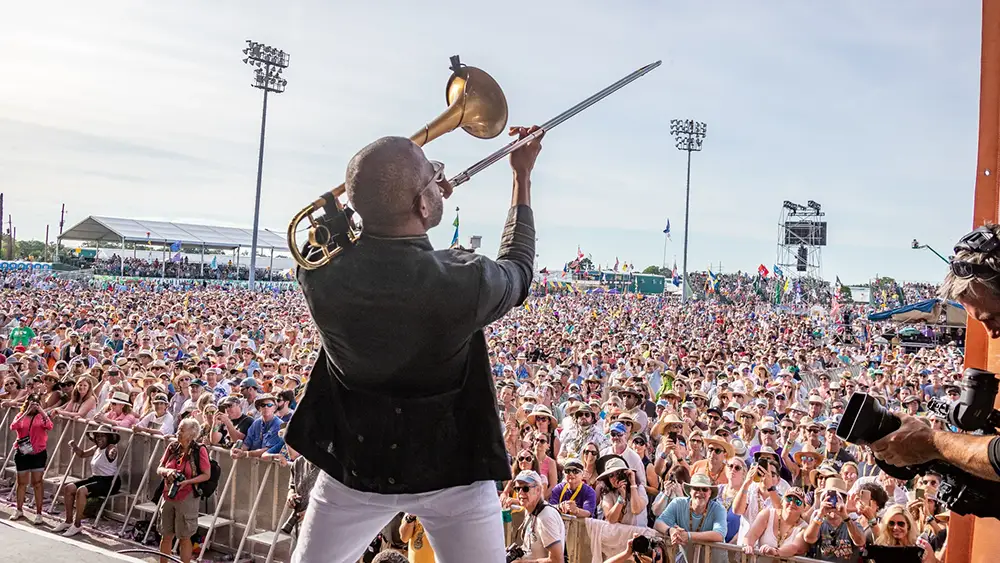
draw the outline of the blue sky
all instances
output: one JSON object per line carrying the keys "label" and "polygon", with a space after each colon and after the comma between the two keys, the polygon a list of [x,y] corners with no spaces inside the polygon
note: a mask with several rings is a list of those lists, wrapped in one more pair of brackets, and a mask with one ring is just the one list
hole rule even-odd
{"label": "blue sky", "polygon": [[[598,263],[633,262],[641,267],[662,262],[664,223],[669,217],[674,235],[667,249],[668,263],[682,256],[685,159],[668,134],[670,118],[695,118],[709,123],[703,152],[693,155],[689,264],[692,269],[746,270],[774,263],[781,201],[819,201],[827,213],[830,246],[823,251],[823,276],[858,284],[879,273],[906,280],[939,280],[945,266],[931,253],[908,248],[914,237],[944,252],[971,224],[977,138],[981,7],[978,2],[677,2],[509,1],[501,4],[432,0],[420,2],[159,2],[60,0],[7,5],[0,29],[7,87],[0,99],[0,186],[21,238],[43,238],[46,224],[57,230],[60,203],[67,203],[67,227],[91,214],[249,226],[252,221],[261,99],[240,52],[247,38],[280,47],[291,54],[287,91],[269,102],[261,225],[281,232],[294,211],[342,179],[347,161],[357,149],[381,135],[409,135],[442,111],[450,54],[492,73],[507,94],[511,125],[540,123],[643,64],[662,58],[663,66],[556,129],[547,137],[533,177],[539,263],[555,269],[574,257],[578,245]],[[495,253],[509,198],[510,168],[501,162],[457,190],[431,240],[441,248],[451,241],[454,206],[461,207],[462,240],[480,233],[486,253]],[[424,148],[455,173],[502,145],[506,139],[478,140],[456,131]]]}

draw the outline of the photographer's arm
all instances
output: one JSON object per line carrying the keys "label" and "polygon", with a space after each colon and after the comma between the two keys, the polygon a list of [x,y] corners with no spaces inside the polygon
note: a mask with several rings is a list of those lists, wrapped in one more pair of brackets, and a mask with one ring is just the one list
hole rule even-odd
{"label": "photographer's arm", "polygon": [[[992,443],[999,438],[991,436],[978,436],[933,430],[919,419],[905,414],[900,414],[901,425],[898,430],[871,444],[871,449],[877,458],[896,466],[914,465],[936,460],[943,461],[978,477],[993,481],[1000,481],[1000,441]],[[991,450],[997,466],[991,463]]]}

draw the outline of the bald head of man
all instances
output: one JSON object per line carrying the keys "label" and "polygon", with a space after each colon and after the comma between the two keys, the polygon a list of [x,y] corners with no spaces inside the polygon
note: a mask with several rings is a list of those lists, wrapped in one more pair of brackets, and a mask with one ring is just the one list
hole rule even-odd
{"label": "bald head of man", "polygon": [[450,195],[451,189],[446,180],[435,182],[435,167],[426,158],[421,148],[407,138],[401,137],[383,137],[366,146],[351,159],[346,173],[346,193],[354,208],[361,216],[365,232],[371,234],[393,236],[419,235],[439,224],[443,214],[443,200]]}

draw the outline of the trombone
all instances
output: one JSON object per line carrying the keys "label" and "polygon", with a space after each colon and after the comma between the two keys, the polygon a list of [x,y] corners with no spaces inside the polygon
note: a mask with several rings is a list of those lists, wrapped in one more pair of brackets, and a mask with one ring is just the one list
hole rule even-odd
{"label": "trombone", "polygon": [[[508,112],[505,96],[496,81],[483,70],[461,64],[458,55],[450,58],[452,74],[446,88],[446,99],[449,105],[443,113],[411,136],[410,140],[420,146],[460,127],[475,137],[486,139],[497,137],[506,125]],[[341,185],[323,195],[298,212],[288,225],[288,245],[293,258],[300,267],[310,271],[326,264],[361,236],[361,227],[356,220],[354,211],[338,199],[346,192],[345,184]],[[661,65],[659,60],[640,68],[542,124],[535,132],[509,143],[450,179],[451,186],[456,187],[468,181],[476,174],[623,87]],[[299,224],[308,220],[308,242],[301,248],[297,239]],[[319,217],[313,215],[321,209],[325,214]]]}

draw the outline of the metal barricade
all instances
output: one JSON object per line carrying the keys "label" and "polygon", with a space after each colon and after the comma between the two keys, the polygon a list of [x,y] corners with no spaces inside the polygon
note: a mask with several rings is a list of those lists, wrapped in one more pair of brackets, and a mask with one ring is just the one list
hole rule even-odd
{"label": "metal barricade", "polygon": [[[229,450],[209,445],[209,454],[221,467],[220,483],[214,495],[201,501],[198,523],[203,539],[199,561],[209,547],[231,554],[241,550],[242,555],[284,561],[290,560],[291,538],[279,532],[290,478],[290,468],[276,462],[250,458],[231,459]],[[128,530],[140,520],[148,520],[156,524],[159,506],[152,502],[152,494],[160,482],[157,470],[170,437],[153,436],[123,428],[115,428],[119,435],[119,466],[120,492],[102,500],[93,522],[94,532],[125,537]],[[90,459],[80,459],[67,444],[72,441],[87,447],[86,430],[96,424],[87,420],[55,416],[47,447],[49,459],[44,479],[46,493],[53,495],[48,512],[63,504],[60,491],[64,485],[91,476]],[[12,460],[15,434],[8,428],[18,409],[0,407],[0,453],[3,457],[0,475],[10,482],[16,473]],[[98,525],[109,520],[116,521],[114,532],[102,531]]]}
{"label": "metal barricade", "polygon": [[[666,561],[672,562],[705,563],[824,563],[819,560],[803,557],[777,558],[745,554],[742,546],[723,543],[695,543],[683,556],[677,547],[667,546]],[[563,516],[566,533],[565,551],[568,563],[600,563],[620,553],[594,553],[594,545],[600,542],[593,542],[587,525],[588,519]],[[508,539],[508,545],[520,542],[524,512],[516,512],[511,515],[511,522],[505,522],[505,534]],[[607,526],[620,526],[638,533],[662,537],[659,533],[647,528],[643,528],[613,524]]]}

